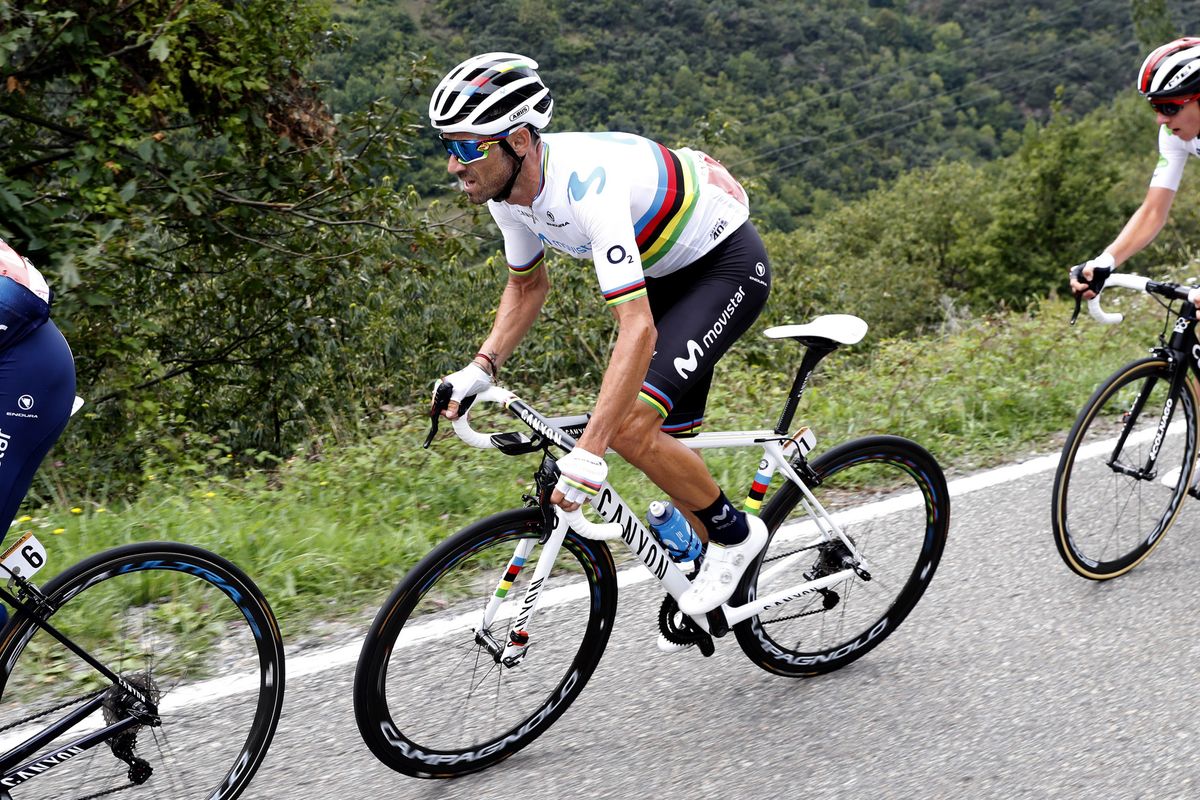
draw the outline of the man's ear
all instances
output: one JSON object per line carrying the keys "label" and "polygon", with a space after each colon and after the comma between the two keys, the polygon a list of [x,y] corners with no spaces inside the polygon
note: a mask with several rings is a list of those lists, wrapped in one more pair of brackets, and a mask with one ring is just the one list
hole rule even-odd
{"label": "man's ear", "polygon": [[532,152],[533,144],[533,137],[530,129],[526,126],[522,126],[520,129],[514,132],[508,137],[510,144],[517,153],[521,156],[525,156]]}

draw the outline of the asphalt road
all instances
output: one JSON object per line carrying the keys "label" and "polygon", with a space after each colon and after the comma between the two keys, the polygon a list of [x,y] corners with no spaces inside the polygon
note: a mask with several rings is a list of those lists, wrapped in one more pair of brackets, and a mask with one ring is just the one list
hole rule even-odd
{"label": "asphalt road", "polygon": [[1200,796],[1200,722],[1197,712],[1200,505],[1191,500],[1157,551],[1132,574],[1100,585],[1068,573],[1054,549],[1049,526],[1050,473],[1016,469],[1017,479],[954,498],[950,542],[928,593],[898,632],[856,664],[822,678],[799,680],[775,677],[747,662],[732,637],[719,641],[716,656],[662,655],[655,648],[657,595],[648,582],[622,591],[615,630],[603,661],[582,696],[540,740],[490,771],[452,781],[427,781],[400,776],[377,762],[361,742],[351,711],[352,664],[305,676],[290,677],[284,716],[268,759],[245,797],[261,800],[284,798],[323,800],[527,798],[768,798],[795,796],[834,798],[1164,798]]}

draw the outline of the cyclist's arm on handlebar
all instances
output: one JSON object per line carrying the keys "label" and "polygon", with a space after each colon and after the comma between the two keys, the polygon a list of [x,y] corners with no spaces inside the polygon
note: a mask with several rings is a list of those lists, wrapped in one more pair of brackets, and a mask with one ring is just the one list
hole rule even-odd
{"label": "cyclist's arm on handlebar", "polygon": [[1096,258],[1089,261],[1079,275],[1072,274],[1071,287],[1075,294],[1083,293],[1083,298],[1091,300],[1100,291],[1090,284],[1093,277],[1092,265],[1109,267],[1114,270],[1143,249],[1153,241],[1167,221],[1175,194],[1171,189],[1151,186],[1148,190],[1144,201],[1129,219],[1116,239]]}

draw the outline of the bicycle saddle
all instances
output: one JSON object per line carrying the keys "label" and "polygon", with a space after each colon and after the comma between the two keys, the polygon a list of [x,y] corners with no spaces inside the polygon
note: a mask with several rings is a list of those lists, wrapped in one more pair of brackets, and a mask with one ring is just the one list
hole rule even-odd
{"label": "bicycle saddle", "polygon": [[765,336],[772,339],[793,338],[807,344],[824,340],[832,344],[850,345],[859,342],[865,335],[868,329],[868,324],[856,316],[847,314],[821,315],[807,323],[771,327],[764,332]]}

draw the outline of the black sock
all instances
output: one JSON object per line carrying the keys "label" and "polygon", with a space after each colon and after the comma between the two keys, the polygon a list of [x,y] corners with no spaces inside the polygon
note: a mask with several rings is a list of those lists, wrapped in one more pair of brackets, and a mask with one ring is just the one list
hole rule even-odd
{"label": "black sock", "polygon": [[749,535],[748,525],[744,514],[733,507],[723,492],[720,492],[715,502],[707,508],[695,512],[700,521],[704,524],[708,532],[709,540],[724,545],[736,545],[744,541]]}

